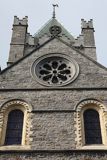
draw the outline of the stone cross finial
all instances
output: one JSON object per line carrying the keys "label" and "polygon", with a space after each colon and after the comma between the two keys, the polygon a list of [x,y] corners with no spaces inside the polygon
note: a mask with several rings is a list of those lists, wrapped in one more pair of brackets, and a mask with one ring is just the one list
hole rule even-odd
{"label": "stone cross finial", "polygon": [[56,18],[55,7],[59,7],[58,4],[53,4],[53,18]]}

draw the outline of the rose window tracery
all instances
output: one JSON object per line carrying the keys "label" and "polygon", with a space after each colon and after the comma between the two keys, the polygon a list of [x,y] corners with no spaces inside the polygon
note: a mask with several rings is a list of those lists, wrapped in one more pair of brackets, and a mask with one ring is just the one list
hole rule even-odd
{"label": "rose window tracery", "polygon": [[45,85],[50,86],[59,86],[68,84],[70,82],[76,78],[78,71],[78,65],[74,61],[69,59],[69,57],[65,56],[64,58],[64,56],[62,57],[57,54],[57,56],[55,55],[54,57],[53,55],[51,56],[47,55],[49,56],[47,58],[43,58],[43,56],[41,60],[41,58],[37,61],[35,61],[32,68],[33,70],[33,75],[36,76],[36,77],[38,81],[39,82]]}

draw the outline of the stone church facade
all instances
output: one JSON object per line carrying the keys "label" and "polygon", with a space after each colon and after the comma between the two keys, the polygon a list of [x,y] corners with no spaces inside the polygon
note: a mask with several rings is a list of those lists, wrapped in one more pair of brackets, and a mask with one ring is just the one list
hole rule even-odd
{"label": "stone church facade", "polygon": [[96,50],[94,36],[93,20],[87,22],[82,19],[81,30],[81,35],[75,39],[57,20],[55,17],[51,19],[33,36],[29,34],[27,30],[28,26],[27,17],[20,19],[15,16],[14,19],[13,30],[7,67],[0,71],[0,160],[76,160],[107,160],[107,68],[106,68],[97,62]]}

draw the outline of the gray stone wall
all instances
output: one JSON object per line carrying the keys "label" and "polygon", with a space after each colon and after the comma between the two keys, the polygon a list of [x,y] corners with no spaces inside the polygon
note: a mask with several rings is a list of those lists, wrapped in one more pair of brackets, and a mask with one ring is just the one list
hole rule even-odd
{"label": "gray stone wall", "polygon": [[[107,153],[99,151],[83,151],[76,150],[76,144],[75,121],[75,115],[76,107],[81,100],[93,98],[100,100],[107,108],[107,69],[91,59],[69,46],[57,39],[54,39],[47,44],[16,64],[9,68],[1,72],[0,77],[0,108],[3,107],[3,104],[13,99],[18,99],[26,101],[30,105],[32,106],[32,111],[30,114],[31,121],[31,125],[29,130],[31,151],[17,151],[17,153],[14,151],[10,153],[9,151],[5,152],[0,151],[0,160],[36,160],[81,160],[107,160]],[[32,65],[36,59],[40,57],[50,53],[59,53],[67,55],[76,60],[78,64],[80,69],[79,74],[76,80],[66,86],[57,88],[48,88],[40,84],[36,80],[32,75],[31,70]],[[84,52],[87,56],[90,53],[95,54],[95,49],[87,48]],[[13,53],[11,54],[13,59],[13,54],[19,54],[20,50],[25,49],[20,47],[15,50],[11,48]],[[23,34],[21,41],[24,41]],[[94,37],[89,36],[90,40]]]}
{"label": "gray stone wall", "polygon": [[24,45],[18,45],[20,44],[15,45],[11,44],[11,45],[10,49],[11,47],[9,59],[8,63],[12,62],[12,63],[20,59],[21,58],[22,58],[24,50]]}
{"label": "gray stone wall", "polygon": [[80,89],[82,90],[45,90],[23,91],[15,91],[11,92],[7,91],[0,91],[0,106],[1,108],[3,104],[13,99],[21,99],[25,101],[32,106],[34,112],[35,111],[42,110],[40,111],[56,110],[60,111],[61,110],[75,110],[78,103],[85,99],[89,99],[92,98],[97,99],[101,101],[107,106],[107,90],[84,90]]}
{"label": "gray stone wall", "polygon": [[69,152],[57,153],[48,153],[50,152],[37,153],[33,152],[35,153],[13,153],[3,154],[2,152],[2,156],[0,152],[0,160],[100,160],[98,159],[102,160],[106,160],[107,158],[107,153],[102,151],[103,152],[84,152],[80,151],[79,153],[75,151],[71,152],[73,151],[67,151]]}
{"label": "gray stone wall", "polygon": [[[83,29],[84,41],[84,45],[87,47],[95,47],[95,43],[94,36],[93,29],[88,28],[90,29],[86,28],[88,29]],[[90,52],[90,56],[91,58],[91,54]]]}
{"label": "gray stone wall", "polygon": [[8,61],[8,65],[12,64],[13,63],[23,57],[24,53],[25,41],[26,41],[27,25],[27,17],[26,17],[21,20],[15,16],[14,19],[14,21],[12,35],[10,49]]}
{"label": "gray stone wall", "polygon": [[76,137],[75,130],[76,130],[75,125],[75,115],[76,107],[80,101],[84,100],[85,99],[94,98],[100,100],[107,108],[107,90],[89,90],[91,91],[85,90],[39,90],[36,90],[32,91],[19,91],[5,92],[1,91],[0,94],[0,107],[2,107],[4,103],[5,103],[13,99],[21,99],[25,101],[30,105],[33,107],[31,114],[30,112],[31,122],[31,126],[29,126],[30,130],[30,145],[32,150],[62,150],[69,150],[76,149],[76,140],[75,142]]}
{"label": "gray stone wall", "polygon": [[30,148],[37,150],[62,150],[71,149],[75,148],[75,135],[74,118],[74,113],[67,113],[51,112],[46,112],[38,113],[38,112],[32,115],[32,133],[30,136],[32,139],[31,145],[32,147]]}
{"label": "gray stone wall", "polygon": [[[107,87],[107,69],[102,66],[96,62],[93,62],[92,59],[90,59],[84,56],[80,53],[64,44],[57,39],[54,39],[49,43],[35,52],[18,63],[14,66],[5,71],[4,73],[0,75],[0,87],[3,88],[44,88],[44,86],[40,85],[32,75],[31,73],[31,69],[32,65],[37,58],[46,54],[53,53],[59,53],[67,55],[76,60],[78,64],[80,69],[79,74],[76,80],[66,86],[70,88],[73,87],[96,87]],[[90,51],[91,53],[91,48]]]}

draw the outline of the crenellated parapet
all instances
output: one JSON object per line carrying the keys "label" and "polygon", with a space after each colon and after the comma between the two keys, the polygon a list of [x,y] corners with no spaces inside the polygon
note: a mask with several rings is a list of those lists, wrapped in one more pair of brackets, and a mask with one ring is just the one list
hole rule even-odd
{"label": "crenellated parapet", "polygon": [[33,36],[29,33],[26,34],[26,39],[25,46],[24,55],[28,54],[29,53],[37,47],[39,46],[39,38]]}
{"label": "crenellated parapet", "polygon": [[85,19],[81,19],[81,28],[84,29],[94,29],[93,24],[93,19],[91,19],[88,21],[83,20]]}
{"label": "crenellated parapet", "polygon": [[74,46],[77,48],[82,48],[84,45],[83,35],[80,34],[75,40]]}
{"label": "crenellated parapet", "polygon": [[34,37],[29,33],[27,33],[26,36],[26,44],[33,46],[34,46]]}
{"label": "crenellated parapet", "polygon": [[14,21],[13,25],[28,25],[28,17],[26,16],[22,19],[20,19],[16,16],[14,16]]}

